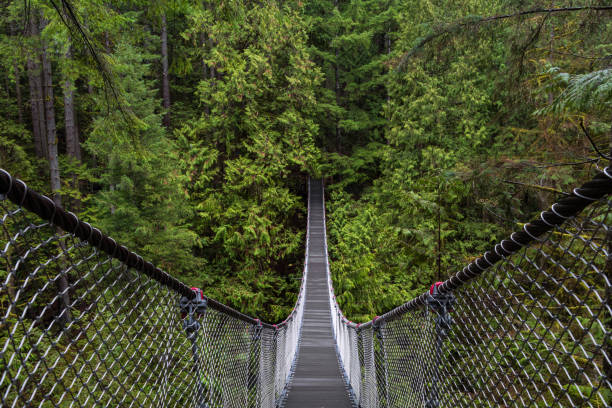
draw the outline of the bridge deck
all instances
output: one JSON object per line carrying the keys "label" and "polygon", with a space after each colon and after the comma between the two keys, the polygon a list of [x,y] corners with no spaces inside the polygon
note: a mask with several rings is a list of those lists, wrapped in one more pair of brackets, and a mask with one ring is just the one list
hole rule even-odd
{"label": "bridge deck", "polygon": [[321,180],[312,180],[310,198],[309,254],[306,298],[301,342],[296,369],[289,391],[286,406],[288,408],[348,408],[352,407],[339,367],[333,339],[326,273],[324,237],[323,187]]}

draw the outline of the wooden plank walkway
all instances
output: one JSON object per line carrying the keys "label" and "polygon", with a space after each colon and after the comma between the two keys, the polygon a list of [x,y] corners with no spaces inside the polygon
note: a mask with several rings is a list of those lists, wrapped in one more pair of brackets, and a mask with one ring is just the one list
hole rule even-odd
{"label": "wooden plank walkway", "polygon": [[331,318],[326,272],[324,234],[323,187],[321,180],[311,180],[310,196],[309,254],[306,298],[301,340],[296,368],[289,390],[286,404],[286,408],[348,408],[353,407],[340,371],[332,333]]}

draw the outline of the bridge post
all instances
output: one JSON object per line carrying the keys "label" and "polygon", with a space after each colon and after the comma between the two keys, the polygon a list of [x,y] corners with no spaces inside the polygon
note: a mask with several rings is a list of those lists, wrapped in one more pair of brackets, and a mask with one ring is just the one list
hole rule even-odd
{"label": "bridge post", "polygon": [[436,408],[440,406],[439,393],[440,371],[440,367],[444,362],[444,352],[443,350],[445,338],[449,335],[453,321],[450,314],[452,306],[456,300],[452,293],[441,294],[438,289],[442,282],[437,282],[431,286],[429,294],[426,301],[426,307],[427,313],[433,312],[435,314],[434,327],[434,354],[432,364],[431,381],[428,382],[427,387],[425,403],[425,408]]}
{"label": "bridge post", "polygon": [[200,317],[204,315],[208,306],[207,299],[203,294],[201,290],[197,288],[191,288],[197,294],[192,300],[181,296],[179,304],[183,321],[182,325],[191,344],[191,348],[193,361],[193,371],[195,378],[196,388],[195,408],[208,408],[206,402],[206,388],[202,378],[201,359],[198,351],[197,338],[201,325],[195,318]]}

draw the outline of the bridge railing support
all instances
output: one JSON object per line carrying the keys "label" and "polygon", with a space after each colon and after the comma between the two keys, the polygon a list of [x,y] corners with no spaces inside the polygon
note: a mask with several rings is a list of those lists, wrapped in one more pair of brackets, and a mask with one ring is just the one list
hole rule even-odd
{"label": "bridge railing support", "polygon": [[183,319],[183,328],[191,344],[191,349],[193,361],[193,375],[195,379],[196,390],[195,395],[194,407],[201,408],[207,408],[206,399],[206,387],[204,383],[202,364],[202,354],[198,346],[198,333],[202,326],[197,319],[203,318],[208,307],[207,299],[199,288],[191,288],[197,295],[192,299],[183,296],[180,299],[179,305]]}
{"label": "bridge railing support", "polygon": [[444,342],[449,335],[452,327],[452,323],[451,308],[455,301],[453,293],[440,293],[438,288],[443,282],[438,282],[431,286],[430,293],[426,301],[427,308],[426,309],[428,315],[434,318],[433,333],[434,352],[430,367],[429,378],[427,382],[425,401],[425,408],[437,408],[441,406],[440,400],[442,397],[439,390],[440,374],[440,367],[445,364]]}

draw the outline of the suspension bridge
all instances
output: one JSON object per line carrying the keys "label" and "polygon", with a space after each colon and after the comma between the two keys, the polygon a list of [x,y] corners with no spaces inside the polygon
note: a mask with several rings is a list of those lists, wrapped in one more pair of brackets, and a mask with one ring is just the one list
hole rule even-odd
{"label": "suspension bridge", "polygon": [[307,240],[302,283],[294,309],[282,323],[269,324],[243,314],[191,288],[39,194],[5,171],[0,169],[0,370],[0,406],[5,407],[180,407],[209,408],[268,407],[377,407],[604,407],[612,405],[612,309],[611,206],[612,172],[606,168],[513,234],[443,282],[434,283],[419,296],[369,322],[359,325],[346,319],[335,299],[327,253],[323,182],[309,181]]}

